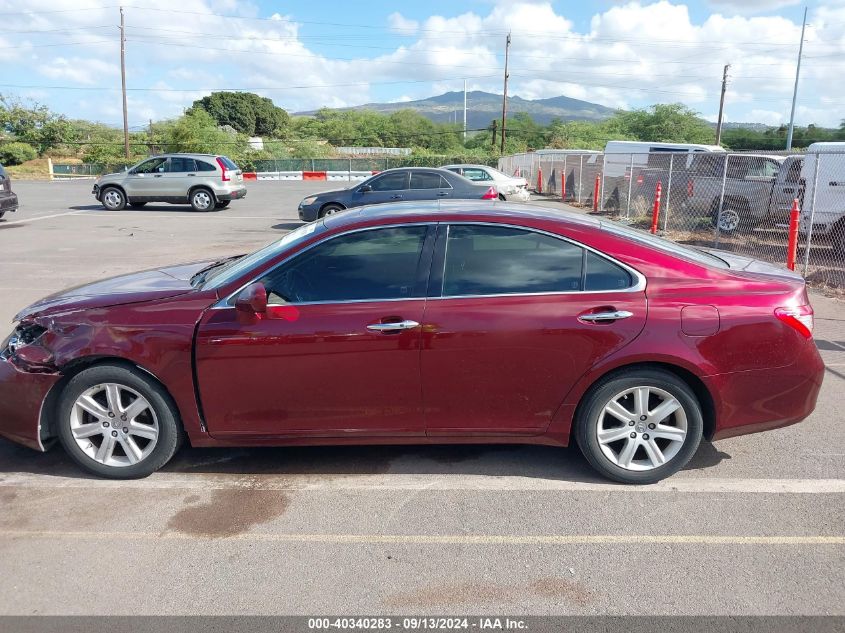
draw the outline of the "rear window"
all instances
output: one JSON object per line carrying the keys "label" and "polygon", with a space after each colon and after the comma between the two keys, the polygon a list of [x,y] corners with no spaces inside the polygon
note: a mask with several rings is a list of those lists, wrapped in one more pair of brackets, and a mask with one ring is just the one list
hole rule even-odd
{"label": "rear window", "polygon": [[663,238],[610,221],[602,221],[601,224],[603,229],[612,234],[641,243],[649,247],[657,249],[671,255],[687,259],[705,265],[725,269],[730,268],[727,262],[716,256],[701,250],[673,242]]}
{"label": "rear window", "polygon": [[238,166],[229,158],[226,156],[218,156],[219,160],[223,162],[227,169],[232,170],[237,170]]}

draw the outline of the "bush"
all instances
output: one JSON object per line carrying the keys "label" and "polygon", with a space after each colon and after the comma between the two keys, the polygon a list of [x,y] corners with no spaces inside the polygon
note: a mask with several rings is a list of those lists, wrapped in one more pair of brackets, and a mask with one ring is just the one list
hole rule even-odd
{"label": "bush", "polygon": [[18,165],[30,160],[37,158],[37,151],[32,146],[25,143],[17,142],[0,143],[0,163],[7,166]]}

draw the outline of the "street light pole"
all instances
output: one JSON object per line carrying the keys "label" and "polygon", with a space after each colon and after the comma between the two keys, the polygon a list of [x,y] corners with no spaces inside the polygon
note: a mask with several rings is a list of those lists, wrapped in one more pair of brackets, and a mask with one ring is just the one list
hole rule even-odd
{"label": "street light pole", "polygon": [[788,151],[792,149],[792,144],[794,128],[794,121],[796,106],[799,81],[805,31],[807,19],[807,7],[805,6],[803,18],[796,70],[794,88],[791,109],[790,119],[787,136],[786,149]]}

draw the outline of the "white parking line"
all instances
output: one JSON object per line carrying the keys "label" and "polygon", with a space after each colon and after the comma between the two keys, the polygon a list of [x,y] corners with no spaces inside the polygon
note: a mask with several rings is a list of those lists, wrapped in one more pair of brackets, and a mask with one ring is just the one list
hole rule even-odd
{"label": "white parking line", "polygon": [[299,543],[431,545],[629,545],[652,544],[701,545],[764,545],[773,546],[822,545],[845,545],[845,536],[767,536],[745,535],[584,535],[483,535],[463,534],[459,535],[339,534],[242,533],[224,537],[206,536],[176,532],[104,532],[100,530],[81,531],[17,530],[0,530],[0,538],[19,539],[23,538],[64,539],[79,540],[83,539],[129,541],[140,539],[147,540],[189,540],[226,538],[226,540]]}
{"label": "white parking line", "polygon": [[546,479],[527,476],[513,476],[497,477],[481,475],[423,475],[393,474],[337,476],[301,475],[254,475],[170,473],[153,474],[148,479],[118,481],[20,473],[9,473],[0,477],[0,487],[57,488],[89,489],[94,488],[136,489],[173,489],[184,490],[227,489],[314,491],[370,490],[375,491],[549,491],[572,492],[607,492],[631,494],[654,493],[710,493],[773,494],[845,494],[845,479],[691,479],[677,478],[646,486],[628,486],[610,483]]}
{"label": "white parking line", "polygon": [[30,223],[53,218],[83,214],[89,212],[85,210],[78,210],[42,216],[36,216],[32,218],[26,218],[15,220],[10,220],[3,223],[2,226],[6,226],[16,224]]}

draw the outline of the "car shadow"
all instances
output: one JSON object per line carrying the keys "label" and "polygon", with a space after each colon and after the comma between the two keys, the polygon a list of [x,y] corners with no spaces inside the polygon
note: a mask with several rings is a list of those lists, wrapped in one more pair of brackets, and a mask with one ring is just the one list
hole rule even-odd
{"label": "car shadow", "polygon": [[[529,445],[490,445],[333,446],[236,448],[183,448],[161,471],[166,473],[293,476],[383,475],[478,475],[494,477],[519,477],[588,483],[609,483],[592,469],[575,446],[563,448]],[[94,478],[81,470],[57,445],[44,454],[0,439],[0,481],[3,473],[24,473],[85,479]],[[731,457],[705,440],[685,470],[696,470],[709,468]]]}
{"label": "car shadow", "polygon": [[197,214],[208,213],[215,213],[221,211],[221,209],[214,208],[204,212],[195,212],[190,205],[180,205],[164,204],[152,205],[148,204],[143,207],[137,208],[133,208],[128,206],[119,211],[111,211],[98,204],[91,204],[89,205],[76,205],[68,207],[70,210],[89,211],[97,211],[105,213],[123,213],[166,212],[199,213]]}

